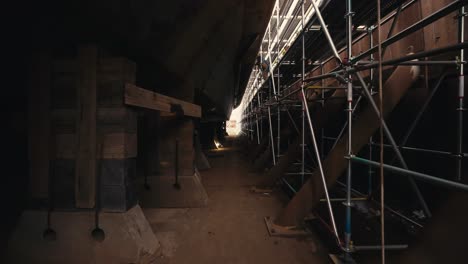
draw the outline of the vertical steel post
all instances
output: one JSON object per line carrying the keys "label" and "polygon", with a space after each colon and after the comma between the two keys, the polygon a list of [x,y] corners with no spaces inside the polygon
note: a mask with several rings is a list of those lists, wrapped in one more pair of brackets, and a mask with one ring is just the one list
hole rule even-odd
{"label": "vertical steel post", "polygon": [[[302,118],[301,151],[301,185],[304,184],[305,164],[305,106],[306,102],[304,100],[302,103]],[[305,33],[304,12],[304,1],[302,1],[301,11],[302,13],[301,21],[302,25],[302,71],[301,75],[302,81],[301,86],[303,93],[304,91],[305,65]]]}
{"label": "vertical steel post", "polygon": [[257,140],[257,144],[260,144],[260,138],[259,129],[258,114],[256,114],[256,128]]}
{"label": "vertical steel post", "polygon": [[[381,260],[382,264],[385,264],[385,203],[384,205],[385,199],[385,184],[384,171],[383,167],[384,157],[383,143],[384,137],[383,129],[384,125],[383,108],[383,77],[382,64],[383,58],[381,32],[381,1],[377,0],[377,22],[378,26],[377,30],[378,40],[378,53],[379,57],[378,70],[378,80],[379,102],[380,112],[374,101],[373,106],[375,109],[379,118],[380,124],[379,136],[380,144],[380,151],[379,155],[380,167],[379,173],[380,177],[380,208],[381,246]],[[363,85],[363,88],[366,92],[367,90],[363,81],[359,74],[357,75]],[[369,93],[368,97],[372,104],[373,100],[372,95]]]}
{"label": "vertical steel post", "polygon": [[[456,181],[462,181],[462,168],[463,146],[463,122],[464,100],[464,63],[463,65],[464,59],[464,49],[460,49],[460,61],[461,61],[459,70],[459,80],[458,103],[458,110],[457,108],[458,116],[457,133],[456,166]],[[466,7],[462,6],[459,12],[459,31],[458,29],[459,35],[459,42],[462,43],[464,42],[464,33],[465,27],[464,29],[465,13],[465,8]]]}
{"label": "vertical steel post", "polygon": [[[373,167],[369,165],[368,168],[368,189],[367,194],[369,197],[372,193],[372,179],[374,171]],[[374,68],[370,68],[370,82],[372,85],[370,86],[370,90],[371,96],[373,93],[374,85]],[[373,154],[373,139],[372,135],[369,139],[369,160],[372,160]],[[373,36],[373,27],[370,27],[368,30],[369,41],[370,47],[373,47],[374,43]],[[372,52],[370,55],[370,58],[371,64],[374,60],[374,55]]]}
{"label": "vertical steel post", "polygon": [[[263,140],[263,115],[260,120],[260,136]],[[261,103],[262,100],[262,98],[261,94],[260,89],[259,89],[257,94]]]}
{"label": "vertical steel post", "polygon": [[[350,159],[348,159],[347,175],[346,198],[346,204],[345,202],[346,210],[345,237],[345,251],[349,253],[352,249],[351,248],[351,197],[352,163]],[[352,150],[352,130],[353,94],[352,75],[348,73],[347,80],[347,105],[348,133],[348,137],[347,156],[350,157],[353,155]],[[347,0],[346,5],[346,15],[345,15],[347,22],[346,34],[347,38],[347,50],[348,62],[350,63],[352,58],[352,18],[353,14],[352,9],[352,0]],[[350,65],[346,66],[350,70]]]}
{"label": "vertical steel post", "polygon": [[251,138],[250,135],[250,110],[249,112],[250,107],[250,103],[248,103],[245,110],[246,116],[246,125],[247,135],[250,141]]}
{"label": "vertical steel post", "polygon": [[[281,90],[280,85],[280,68],[279,53],[280,47],[279,24],[279,20],[280,16],[279,11],[279,7],[278,0],[277,0],[275,4],[276,11],[277,15],[276,26],[276,46],[277,56],[276,54],[277,68],[277,99],[280,95]],[[281,124],[281,120],[280,105],[278,99],[277,102],[277,134],[277,159],[279,160],[281,152],[281,138],[280,134],[281,130],[280,128]]]}
{"label": "vertical steel post", "polygon": [[249,104],[249,127],[250,137],[250,141],[253,141],[253,132],[252,121],[253,105],[251,104]]}
{"label": "vertical steel post", "polygon": [[[260,143],[261,134],[260,136],[259,118],[257,113],[257,118],[256,122],[257,128],[257,140],[259,145]],[[258,105],[258,109],[262,108],[261,107],[261,100],[259,94],[260,93],[258,90],[257,95]]]}
{"label": "vertical steel post", "polygon": [[253,120],[253,105],[251,102],[250,107],[250,127],[251,137],[251,141],[254,141],[254,135],[253,131],[254,133]]}
{"label": "vertical steel post", "polygon": [[[341,138],[345,131],[348,126],[348,120],[346,120],[345,123],[340,131],[338,135],[335,139],[335,140],[332,146],[332,150],[338,143],[338,142]],[[357,99],[353,107],[352,112],[353,113],[357,108],[362,98],[361,94]]]}
{"label": "vertical steel post", "polygon": [[271,145],[273,161],[273,165],[276,165],[275,153],[274,140],[272,123],[271,116],[271,110],[269,105],[268,107],[268,111],[269,127],[270,133]]}
{"label": "vertical steel post", "polygon": [[[324,152],[324,142],[325,142],[324,138],[325,134],[325,130],[323,126],[322,125],[321,132],[321,155],[322,159],[323,159],[325,155]],[[325,103],[325,91],[324,87],[325,83],[325,79],[322,79],[321,82],[322,89],[320,90],[321,92],[321,104],[323,110]],[[321,76],[322,75],[324,74],[324,69],[323,65],[325,65],[321,62],[320,63]]]}

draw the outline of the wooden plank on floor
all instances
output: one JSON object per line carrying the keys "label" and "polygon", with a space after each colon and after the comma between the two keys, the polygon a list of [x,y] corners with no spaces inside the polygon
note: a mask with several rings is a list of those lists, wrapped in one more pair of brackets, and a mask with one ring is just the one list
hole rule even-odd
{"label": "wooden plank on floor", "polygon": [[184,115],[198,118],[201,117],[201,106],[194,104],[181,100],[171,97],[160,94],[138,87],[132,84],[127,83],[125,86],[125,104],[135,106],[156,110],[169,113],[171,112],[171,104],[180,105],[183,110]]}
{"label": "wooden plank on floor", "polygon": [[97,57],[97,48],[94,46],[81,46],[78,51],[78,59],[79,69],[77,105],[78,109],[77,123],[76,127],[78,136],[77,140],[78,146],[76,158],[75,175],[75,189],[76,207],[81,208],[93,208],[95,203],[96,165],[96,93]]}

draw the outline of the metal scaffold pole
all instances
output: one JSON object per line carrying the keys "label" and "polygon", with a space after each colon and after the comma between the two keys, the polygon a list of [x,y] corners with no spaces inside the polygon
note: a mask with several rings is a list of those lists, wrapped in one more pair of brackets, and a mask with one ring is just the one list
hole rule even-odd
{"label": "metal scaffold pole", "polygon": [[260,108],[261,102],[259,97],[257,95],[258,103],[256,115],[256,129],[257,139],[257,143],[260,144],[260,139],[259,120],[258,111]]}
{"label": "metal scaffold pole", "polygon": [[[337,229],[333,211],[328,190],[325,176],[319,151],[314,129],[311,118],[307,103],[307,99],[305,90],[304,81],[302,81],[302,91],[301,91],[303,107],[303,112],[307,118],[308,123],[310,132],[315,156],[317,160],[317,163],[320,174],[321,179],[325,194],[328,209],[334,234],[336,239],[337,244],[341,246],[341,240]],[[302,53],[303,57],[302,62],[302,80],[304,80],[305,66],[305,43],[304,32],[305,26],[303,20],[302,28],[303,32],[302,41]],[[316,9],[317,13],[319,12],[314,1],[312,1]],[[302,9],[304,9],[304,0],[302,4]],[[304,10],[301,11],[304,12]],[[304,173],[301,174],[304,175]]]}
{"label": "metal scaffold pole", "polygon": [[[276,47],[277,56],[276,54],[277,68],[277,98],[280,97],[281,88],[280,83],[280,70],[279,55],[280,47],[279,49],[280,44],[279,27],[280,20],[279,5],[279,1],[277,0],[275,4],[276,12],[277,16],[276,23]],[[281,112],[280,106],[278,101],[277,110],[277,159],[279,160],[281,152],[281,115],[280,110]]]}
{"label": "metal scaffold pole", "polygon": [[[464,51],[463,47],[460,51],[460,55],[459,78],[458,104],[458,108],[457,110],[458,114],[457,135],[456,163],[456,181],[462,181],[462,170],[463,136],[463,122],[464,100],[464,63]],[[459,12],[459,27],[459,41],[462,45],[464,42],[464,34],[465,26],[464,24],[466,15],[464,6],[462,6]]]}
{"label": "metal scaffold pole", "polygon": [[[372,193],[372,179],[374,172],[373,168],[369,164],[368,169],[368,189],[367,194],[369,197]],[[373,34],[373,27],[370,27],[367,33],[369,37],[369,44],[371,48],[374,45]],[[369,150],[368,148],[369,154],[369,160],[372,160],[373,154],[373,145],[372,147],[373,142],[373,138],[372,135],[369,139]],[[372,85],[374,82],[374,70],[372,67],[370,70],[370,82]],[[370,54],[370,60],[372,64],[374,60],[374,53]],[[370,88],[370,92],[372,96],[374,92],[374,87],[373,85]]]}
{"label": "metal scaffold pole", "polygon": [[318,149],[315,133],[307,104],[307,100],[304,89],[301,93],[302,95],[302,99],[304,104],[305,112],[309,126],[309,129],[311,133],[312,143],[314,150],[315,157],[317,158],[318,169],[319,169],[322,185],[324,189],[326,199],[329,213],[332,224],[333,231],[335,235],[338,245],[341,245],[341,240],[337,231],[336,224],[332,207],[328,190],[325,176],[320,157],[320,153]]}
{"label": "metal scaffold pole", "polygon": [[[271,47],[270,49],[271,41],[271,21],[269,21],[268,26],[268,35],[267,56],[269,61],[268,68],[268,70],[270,75],[272,87],[273,89],[273,95],[276,99],[277,96],[277,92],[276,92],[274,76],[272,67],[271,58]],[[271,115],[271,107],[269,104],[268,109],[268,113],[269,127],[271,144],[272,156],[273,165],[276,165],[276,161],[275,146],[273,131],[273,127]],[[271,98],[271,91],[270,93],[270,100]]]}
{"label": "metal scaffold pole", "polygon": [[[383,167],[384,159],[383,140],[384,135],[383,130],[384,125],[383,110],[383,80],[382,63],[383,59],[382,54],[381,23],[381,4],[380,0],[377,0],[377,10],[378,50],[379,59],[378,70],[378,80],[379,102],[379,109],[377,109],[375,103],[372,105],[375,109],[378,115],[380,123],[379,135],[380,145],[380,153],[379,157],[380,163],[379,173],[380,177],[380,207],[381,212],[380,216],[381,224],[381,260],[382,264],[385,264],[385,205],[384,192],[385,188],[384,181],[384,165]],[[373,102],[372,95],[368,95],[369,101]],[[365,85],[363,80],[360,77],[361,84]],[[366,92],[368,90],[363,87]],[[361,76],[357,74],[358,78]]]}
{"label": "metal scaffold pole", "polygon": [[[302,105],[302,117],[301,115],[302,121],[301,146],[301,185],[304,184],[305,164],[305,103],[303,100]],[[302,25],[302,60],[301,58],[302,64],[302,71],[301,75],[302,81],[301,88],[302,86],[302,91],[304,91],[304,85],[305,63],[305,34],[304,29],[305,31],[304,14],[304,1],[302,1],[301,9],[302,15],[301,21]]]}
{"label": "metal scaffold pole", "polygon": [[315,0],[312,0],[311,2],[315,10],[315,12],[320,23],[322,30],[326,37],[332,50],[335,57],[339,62],[341,64],[342,62],[335,45],[331,37],[326,24],[323,18]]}
{"label": "metal scaffold pole", "polygon": [[[346,210],[345,237],[345,245],[344,250],[348,253],[352,251],[351,236],[351,199],[352,169],[352,165],[351,160],[348,160],[347,172],[346,193],[346,204],[345,202]],[[347,156],[350,157],[353,155],[352,148],[352,126],[353,104],[353,92],[352,75],[348,73],[347,80],[347,105],[348,135]],[[346,7],[347,11],[345,16],[347,21],[346,36],[347,34],[347,51],[348,57],[347,61],[351,63],[352,55],[352,18],[353,14],[352,9],[352,0],[347,0]],[[351,64],[348,64],[347,69],[351,68]]]}
{"label": "metal scaffold pole", "polygon": [[[260,126],[258,123],[258,114],[257,117],[257,130],[258,140],[258,144],[260,144],[260,138],[262,138],[261,131],[260,127],[261,127],[262,124],[260,122]],[[260,93],[257,93],[257,99],[258,105],[258,109],[260,109],[261,103],[260,97]]]}
{"label": "metal scaffold pole", "polygon": [[268,112],[269,126],[271,143],[272,155],[273,161],[273,165],[276,165],[275,152],[274,141],[273,130],[271,116],[271,110],[269,105],[268,107]]}
{"label": "metal scaffold pole", "polygon": [[[400,163],[404,169],[408,169],[408,166],[398,146],[386,123],[381,114],[381,111],[374,100],[368,88],[359,72],[355,73],[362,86],[362,90],[367,98],[371,106],[379,118],[381,118],[381,124],[383,132],[389,141]],[[426,216],[431,217],[432,215],[423,196],[413,178],[410,177],[409,179],[411,187],[412,187],[419,201]],[[383,143],[381,148],[383,152]],[[381,100],[378,101],[381,102]]]}
{"label": "metal scaffold pole", "polygon": [[[260,120],[260,138],[263,139],[263,116]],[[262,102],[262,97],[260,91],[258,91],[257,94],[259,101]]]}
{"label": "metal scaffold pole", "polygon": [[[325,156],[325,155],[324,151],[325,147],[324,141],[325,142],[324,138],[325,134],[325,129],[322,125],[321,134],[321,152],[322,160]],[[322,109],[324,108],[325,104],[325,89],[321,89],[321,103]],[[320,71],[322,75],[324,72],[324,70],[323,63],[320,63]],[[321,81],[321,85],[323,88],[325,84],[325,80],[323,78]]]}
{"label": "metal scaffold pole", "polygon": [[[258,81],[250,99],[254,101],[255,92],[259,103],[250,105],[248,117],[257,119],[255,125],[252,118],[249,124],[256,127],[259,145],[263,134],[262,121],[265,117],[265,141],[271,148],[274,167],[281,168],[284,161],[290,162],[278,176],[296,194],[276,220],[275,224],[283,226],[300,226],[300,222],[316,207],[318,199],[327,206],[330,222],[329,229],[333,234],[345,260],[350,260],[352,252],[359,250],[380,249],[382,264],[386,261],[386,249],[404,249],[408,245],[385,245],[385,223],[389,218],[386,211],[418,226],[422,225],[385,205],[385,172],[407,176],[414,198],[424,213],[422,219],[431,217],[431,212],[415,180],[466,191],[468,187],[463,181],[462,161],[468,154],[463,152],[464,100],[464,67],[466,63],[464,53],[468,43],[464,39],[465,8],[462,4],[467,1],[456,0],[410,23],[402,18],[413,12],[409,7],[419,1],[411,0],[400,3],[384,4],[379,0],[374,1],[371,10],[377,6],[377,22],[373,16],[355,28],[353,22],[362,21],[365,13],[354,16],[352,4],[356,12],[363,8],[351,0],[346,0],[346,10],[344,14],[346,35],[343,42],[330,35],[336,25],[335,17],[328,28],[318,7],[322,1],[306,0],[281,2],[277,0],[260,46],[261,73],[257,75]],[[442,90],[444,80],[452,75],[458,78],[456,104],[456,120],[453,125],[455,137],[451,151],[442,148],[433,150],[406,144],[436,92]],[[401,54],[390,45],[396,43],[413,44],[417,41],[399,41],[411,35],[458,10],[458,42],[443,43],[431,49],[423,38],[423,48],[415,44],[415,53]],[[434,68],[434,71],[426,71],[426,78],[435,72],[443,74],[434,76],[434,86],[425,85],[424,102],[417,99],[416,116],[402,136],[392,135],[385,118],[402,113],[393,110],[404,100],[413,100],[413,94],[405,95],[410,88],[419,85],[420,76],[405,66]],[[379,201],[381,245],[353,245],[360,233],[356,227],[358,212],[352,209],[354,200],[365,200],[369,202],[371,198]],[[407,151],[449,156],[456,161],[455,172],[451,181],[427,174],[410,170],[412,158],[403,156]],[[325,131],[335,131],[335,127],[325,121],[336,118],[328,114],[343,111],[347,113],[339,118],[341,129],[336,137],[326,137]],[[343,224],[344,230],[338,230],[331,201],[344,201],[344,220],[336,219]],[[337,182],[342,186],[345,196],[330,198],[328,186]],[[329,58],[323,58],[322,50],[308,50],[319,40],[328,45]],[[288,124],[301,136],[292,144],[286,130]],[[321,36],[310,35],[310,30],[317,30],[313,22],[320,23]],[[286,156],[286,143],[294,146],[294,156]],[[334,7],[323,0],[324,14]],[[388,158],[384,164],[384,151],[393,151]],[[290,8],[287,12],[280,11],[279,3]],[[290,185],[286,179],[301,175]],[[362,182],[357,177],[359,172],[363,173]],[[458,54],[456,58],[447,58],[452,54]],[[355,156],[364,151],[363,158]],[[292,116],[300,110],[301,116]],[[288,18],[293,27],[289,29]],[[254,129],[250,129],[252,138]],[[393,165],[393,160],[400,164]]]}

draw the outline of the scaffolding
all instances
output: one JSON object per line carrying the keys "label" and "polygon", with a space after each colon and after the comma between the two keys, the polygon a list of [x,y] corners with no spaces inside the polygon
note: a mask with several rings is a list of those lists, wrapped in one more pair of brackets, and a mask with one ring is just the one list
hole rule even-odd
{"label": "scaffolding", "polygon": [[[388,211],[418,226],[424,225],[388,207],[383,200],[383,171],[406,176],[412,190],[425,217],[430,218],[432,214],[425,198],[416,181],[420,180],[446,188],[468,191],[467,179],[463,172],[463,163],[468,156],[463,150],[464,102],[464,68],[465,62],[464,51],[467,46],[465,34],[466,0],[453,1],[399,30],[397,26],[404,12],[419,4],[421,0],[395,1],[386,1],[382,7],[379,1],[372,1],[376,6],[370,7],[360,16],[353,9],[353,0],[347,0],[343,16],[345,21],[344,36],[332,34],[334,30],[322,14],[334,1],[321,1],[277,0],[259,51],[259,59],[251,74],[241,105],[243,109],[242,127],[252,142],[260,143],[268,136],[268,147],[272,152],[271,163],[273,167],[280,165],[283,155],[290,155],[285,146],[292,146],[290,139],[282,134],[285,126],[293,127],[299,141],[299,156],[292,165],[300,165],[295,172],[280,172],[279,179],[294,194],[301,192],[308,177],[318,176],[323,189],[322,200],[328,208],[329,225],[338,246],[346,256],[357,250],[374,250],[405,249],[406,245],[386,245],[382,236],[382,244],[366,246],[353,245],[352,239],[351,220],[353,201],[373,196],[376,168],[381,170],[379,183],[382,211],[382,229],[384,224],[383,213]],[[386,99],[383,90],[383,71],[390,72],[389,67],[424,68],[427,88],[429,72],[441,72],[415,117],[398,143],[390,130],[386,120],[389,110],[383,108]],[[458,78],[456,109],[456,147],[451,151],[407,146],[408,141],[443,82],[454,75]],[[416,52],[412,50],[403,55],[386,56],[391,45],[421,32],[425,27],[452,15],[456,11],[458,42],[429,48],[424,41],[424,49]],[[415,152],[443,156],[455,160],[455,174],[451,180],[411,170],[405,158],[404,152]],[[330,183],[323,168],[327,156],[343,139],[346,144],[346,154],[341,157],[346,163],[345,182],[341,183],[345,190],[345,198],[331,198],[329,193]],[[360,157],[354,143],[353,126],[356,115],[365,100],[372,114],[378,117],[378,126],[383,136],[378,139],[374,136],[366,137],[367,157]],[[345,119],[337,136],[326,136],[326,125],[321,124],[317,127],[310,108],[318,106],[323,112],[328,102],[344,101]],[[367,166],[368,193],[357,192],[353,187],[353,164],[363,164]],[[346,208],[344,233],[342,237],[336,225],[332,201],[343,201]],[[399,166],[383,163],[383,149],[391,149]],[[300,175],[299,187],[295,187],[285,178],[289,175]],[[354,46],[366,42],[366,49],[355,54]],[[369,12],[378,9],[378,17],[366,17]],[[387,30],[386,37],[380,37],[384,24]],[[324,150],[328,142],[333,143],[328,153]],[[320,46],[315,53],[309,50],[314,45]],[[268,133],[263,132],[266,119]],[[375,152],[376,147],[381,153],[380,158]],[[325,48],[328,52],[316,55]],[[356,16],[359,24],[352,24]],[[291,215],[295,211],[284,212]]]}

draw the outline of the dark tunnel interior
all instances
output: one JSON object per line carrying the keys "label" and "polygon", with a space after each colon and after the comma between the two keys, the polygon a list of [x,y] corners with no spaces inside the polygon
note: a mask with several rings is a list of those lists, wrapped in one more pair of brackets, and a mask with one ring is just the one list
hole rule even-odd
{"label": "dark tunnel interior", "polygon": [[162,1],[140,0],[18,1],[5,4],[3,40],[5,68],[1,104],[4,121],[2,199],[4,203],[0,236],[0,263],[284,263],[464,263],[468,230],[468,150],[466,101],[466,0],[343,0],[268,0],[250,1],[184,0]]}

